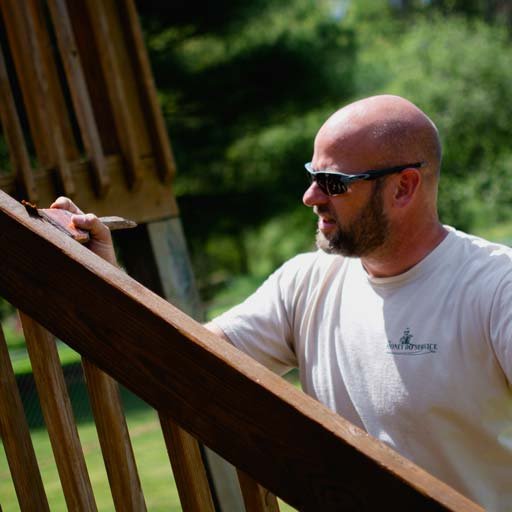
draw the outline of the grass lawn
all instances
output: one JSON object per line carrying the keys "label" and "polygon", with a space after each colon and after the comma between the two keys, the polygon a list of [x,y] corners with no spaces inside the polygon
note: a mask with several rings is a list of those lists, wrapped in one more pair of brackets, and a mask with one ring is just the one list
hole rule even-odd
{"label": "grass lawn", "polygon": [[[127,419],[140,477],[148,510],[157,512],[161,511],[178,512],[182,510],[157,416],[153,409],[146,407],[127,415]],[[102,458],[94,424],[89,421],[79,424],[79,433],[99,512],[115,511]],[[67,511],[46,428],[38,428],[31,431],[32,438],[51,511]],[[0,502],[3,512],[20,511],[3,449],[0,452]],[[280,507],[282,512],[288,512],[296,510],[281,502]]]}
{"label": "grass lawn", "polygon": [[[146,499],[148,510],[161,511],[180,511],[181,507],[156,413],[152,409],[148,408],[127,417],[139,473]],[[79,423],[79,433],[99,511],[113,511],[114,508],[97,436],[95,426],[92,422]],[[67,511],[46,428],[38,428],[31,431],[35,450],[51,510],[60,511]],[[3,450],[0,454],[0,501],[4,512],[15,511],[19,509]]]}

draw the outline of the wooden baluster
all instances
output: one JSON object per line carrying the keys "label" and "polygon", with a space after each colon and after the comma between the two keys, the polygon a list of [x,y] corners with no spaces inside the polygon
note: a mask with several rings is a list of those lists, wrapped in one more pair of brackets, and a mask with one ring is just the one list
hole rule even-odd
{"label": "wooden baluster", "polygon": [[152,153],[148,135],[144,129],[144,119],[136,89],[136,80],[124,42],[123,30],[113,2],[102,0],[89,0],[86,5],[91,22],[95,43],[99,51],[100,62],[109,96],[111,106],[119,141],[124,158],[127,164],[127,176],[129,185],[134,188],[138,187],[143,176],[140,161],[142,155]]}
{"label": "wooden baluster", "polygon": [[166,415],[160,414],[160,420],[179,495],[183,510],[187,512],[211,512],[215,511],[208,481],[197,440],[177,425]]}
{"label": "wooden baluster", "polygon": [[21,511],[49,511],[49,508],[40,473],[30,435],[29,429],[14,374],[3,332],[0,325],[0,435],[2,439]]}
{"label": "wooden baluster", "polygon": [[16,179],[22,186],[27,199],[32,202],[36,202],[38,198],[34,177],[31,166],[28,152],[16,107],[7,71],[3,54],[0,48],[0,116],[9,149],[9,154]]}
{"label": "wooden baluster", "polygon": [[24,313],[20,312],[20,317],[43,414],[48,431],[68,510],[89,512],[97,510],[90,481],[73,416],[72,410],[54,338],[50,333]]}
{"label": "wooden baluster", "polygon": [[59,84],[54,60],[40,0],[29,0],[22,2],[11,0],[3,0],[0,4],[4,18],[10,46],[14,59],[34,142],[39,160],[44,167],[56,167],[64,193],[71,196],[76,192],[71,174],[69,160],[79,157],[72,136],[72,131],[69,121],[65,104]]}
{"label": "wooden baluster", "polygon": [[106,374],[84,358],[82,362],[93,413],[105,463],[116,510],[120,512],[145,511],[146,507],[126,422],[122,407],[117,383]]}
{"label": "wooden baluster", "polygon": [[151,133],[151,139],[154,149],[157,162],[157,172],[163,182],[171,180],[175,173],[175,163],[165,123],[157,98],[157,92],[150,66],[141,28],[134,0],[121,0],[122,7],[118,10],[124,17],[126,21],[123,25],[126,27],[128,39],[130,43],[131,59],[136,70],[135,75],[138,79],[139,89],[149,129]]}
{"label": "wooden baluster", "polygon": [[279,507],[276,496],[260,485],[247,474],[239,469],[237,470],[239,481],[246,509],[246,512],[279,512]]}
{"label": "wooden baluster", "polygon": [[81,61],[71,23],[67,6],[65,0],[49,0],[48,4],[53,21],[59,47],[65,70],[70,86],[70,91],[86,151],[92,162],[96,187],[100,196],[105,195],[110,185],[110,180],[106,167],[106,163],[94,115]]}

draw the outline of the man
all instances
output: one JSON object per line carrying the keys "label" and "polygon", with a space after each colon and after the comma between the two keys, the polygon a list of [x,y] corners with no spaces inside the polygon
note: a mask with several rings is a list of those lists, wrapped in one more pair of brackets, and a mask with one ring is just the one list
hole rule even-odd
{"label": "man", "polygon": [[[436,203],[441,156],[439,137],[434,124],[421,110],[403,98],[385,95],[354,102],[330,116],[316,136],[312,163],[305,165],[313,181],[302,198],[318,217],[317,252],[300,255],[285,263],[249,299],[211,322],[207,327],[276,372],[283,373],[298,366],[303,390],[489,510],[512,510],[512,251],[439,224]],[[111,262],[115,262],[108,231],[91,215],[79,216],[74,221],[77,226],[92,230],[93,250]],[[67,200],[59,199],[53,206],[79,210]]]}

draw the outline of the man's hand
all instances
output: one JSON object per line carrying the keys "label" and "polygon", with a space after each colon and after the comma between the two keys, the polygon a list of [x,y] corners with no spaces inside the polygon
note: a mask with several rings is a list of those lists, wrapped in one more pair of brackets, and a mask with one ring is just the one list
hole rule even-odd
{"label": "man's hand", "polygon": [[69,211],[74,214],[72,217],[73,224],[78,228],[89,231],[91,239],[87,246],[91,250],[96,254],[116,266],[117,262],[110,231],[105,225],[101,223],[97,216],[91,213],[85,214],[67,197],[59,197],[50,207]]}

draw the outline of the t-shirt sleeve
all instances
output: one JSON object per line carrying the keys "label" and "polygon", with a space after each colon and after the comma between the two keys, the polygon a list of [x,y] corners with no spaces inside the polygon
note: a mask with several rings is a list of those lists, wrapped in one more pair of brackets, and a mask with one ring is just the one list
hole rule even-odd
{"label": "t-shirt sleeve", "polygon": [[295,258],[285,264],[275,272],[246,300],[213,320],[214,324],[221,328],[232,344],[255,359],[274,372],[282,375],[297,365],[292,336],[294,283],[297,268],[300,258]]}
{"label": "t-shirt sleeve", "polygon": [[496,356],[507,378],[509,385],[512,385],[512,275],[507,279],[503,280],[497,290],[493,299],[490,322],[491,326],[491,338]]}

